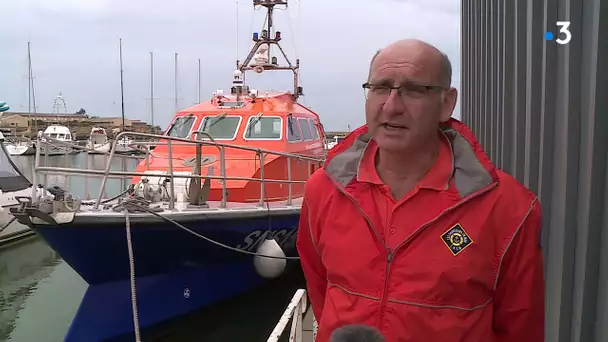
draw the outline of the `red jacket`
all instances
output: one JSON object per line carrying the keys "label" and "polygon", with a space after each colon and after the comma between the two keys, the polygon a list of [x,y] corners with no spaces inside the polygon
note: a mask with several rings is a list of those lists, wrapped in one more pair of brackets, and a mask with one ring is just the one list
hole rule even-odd
{"label": "red jacket", "polygon": [[[452,145],[454,172],[447,191],[452,191],[453,196],[438,196],[424,214],[426,223],[393,250],[385,246],[373,224],[371,194],[368,186],[357,179],[359,161],[370,137],[365,126],[356,130],[330,151],[325,167],[314,173],[306,185],[297,240],[297,245],[313,311],[319,324],[317,342],[327,342],[333,330],[347,324],[364,324],[378,328],[389,342],[544,342],[544,285],[540,237],[541,219],[539,203],[535,195],[510,176],[493,166],[467,127],[457,120],[452,120],[442,129]],[[460,253],[454,253],[445,246],[451,243],[445,234],[459,233],[463,226],[465,236],[458,234],[452,245],[471,244]]]}

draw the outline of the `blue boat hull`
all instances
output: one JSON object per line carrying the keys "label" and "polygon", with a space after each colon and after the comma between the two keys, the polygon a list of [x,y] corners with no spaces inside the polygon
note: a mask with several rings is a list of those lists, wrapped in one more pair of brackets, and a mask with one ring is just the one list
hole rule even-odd
{"label": "blue boat hull", "polygon": [[[132,242],[134,255],[139,323],[142,329],[211,305],[248,291],[264,283],[264,279],[255,272],[252,257],[214,245],[175,226],[158,220],[152,220],[146,223],[141,221],[132,223]],[[35,230],[90,284],[66,337],[66,341],[102,341],[133,332],[133,323],[127,243],[124,222],[74,222],[55,226],[35,225]],[[295,241],[299,217],[298,213],[273,217],[228,218],[209,220],[193,220],[180,223],[202,235],[227,245],[254,252],[264,239],[274,237],[283,248],[287,255],[296,256]]]}

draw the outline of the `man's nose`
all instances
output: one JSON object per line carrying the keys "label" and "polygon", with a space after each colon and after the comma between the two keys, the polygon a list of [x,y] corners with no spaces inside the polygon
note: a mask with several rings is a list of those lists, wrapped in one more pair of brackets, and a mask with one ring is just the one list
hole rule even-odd
{"label": "man's nose", "polygon": [[394,114],[403,112],[405,108],[404,109],[404,104],[402,99],[397,89],[392,89],[386,101],[383,106],[383,110],[388,113]]}

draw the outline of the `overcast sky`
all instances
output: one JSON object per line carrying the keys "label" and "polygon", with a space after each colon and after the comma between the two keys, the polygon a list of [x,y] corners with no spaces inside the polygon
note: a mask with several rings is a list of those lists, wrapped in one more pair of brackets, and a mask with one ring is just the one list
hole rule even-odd
{"label": "overcast sky", "polygon": [[[260,30],[264,20],[264,10],[254,11],[251,0],[238,0],[226,0],[128,0],[1,0],[3,17],[0,22],[0,99],[8,102],[14,111],[28,111],[27,42],[31,40],[32,60],[38,112],[52,112],[54,96],[61,92],[66,100],[68,112],[74,112],[83,107],[90,116],[120,116],[120,88],[118,38],[122,38],[126,114],[128,118],[150,121],[150,51],[155,54],[155,123],[165,127],[174,114],[174,53],[178,53],[178,82],[179,104],[182,109],[197,101],[197,59],[201,58],[202,80],[201,98],[206,101],[217,88],[229,89],[236,58],[243,60],[252,44],[251,32]],[[319,114],[327,130],[345,130],[349,124],[354,128],[364,123],[362,84],[367,76],[369,61],[376,50],[397,39],[414,37],[427,41],[447,53],[454,67],[453,86],[460,87],[460,41],[459,0],[290,0],[288,11],[275,11],[275,26],[283,35],[282,45],[290,59],[300,58],[302,83],[305,94],[301,101]],[[275,89],[290,89],[291,75],[287,72],[266,72],[262,76],[250,75],[246,81],[254,88],[268,85]],[[458,105],[454,116],[460,117]]]}

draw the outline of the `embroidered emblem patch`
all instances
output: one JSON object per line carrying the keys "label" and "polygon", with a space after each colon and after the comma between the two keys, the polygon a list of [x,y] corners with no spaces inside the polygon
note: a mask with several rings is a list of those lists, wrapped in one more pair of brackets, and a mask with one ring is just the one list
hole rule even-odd
{"label": "embroidered emblem patch", "polygon": [[462,226],[458,223],[452,227],[442,234],[441,238],[450,250],[454,256],[458,254],[467,247],[473,243],[473,241],[464,230]]}

